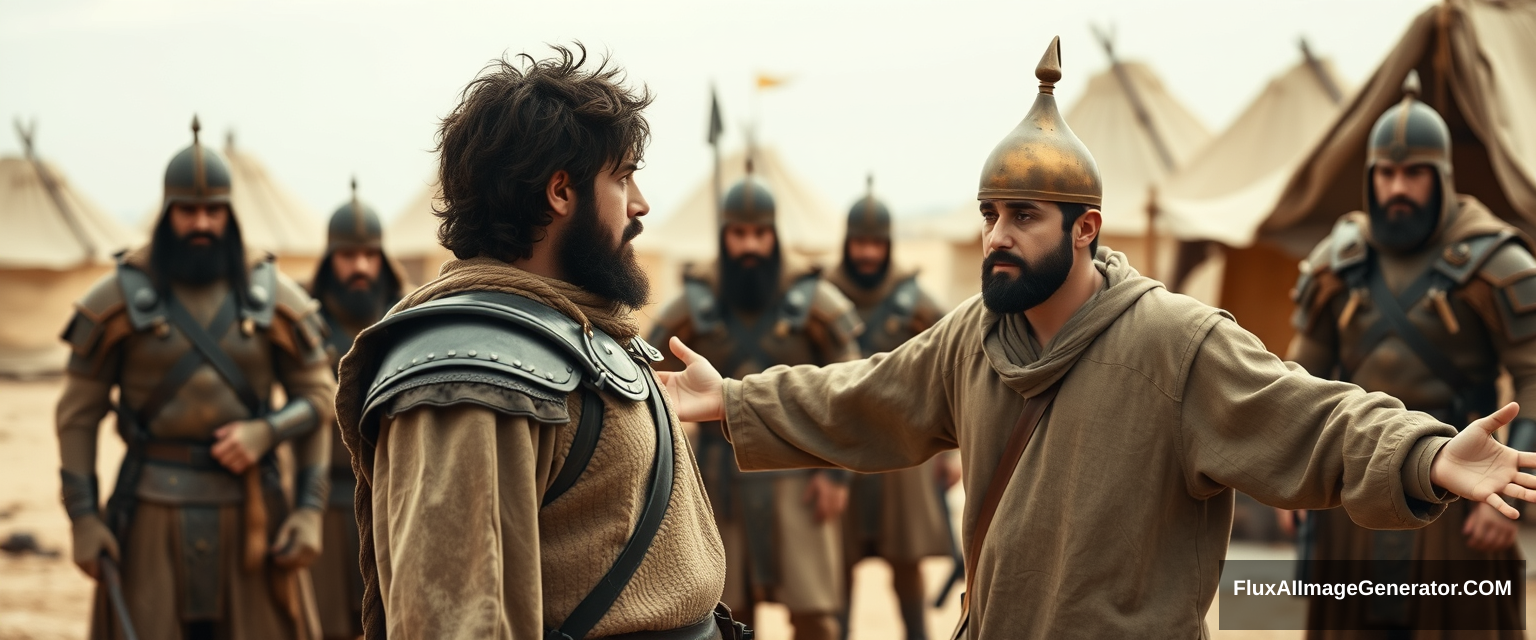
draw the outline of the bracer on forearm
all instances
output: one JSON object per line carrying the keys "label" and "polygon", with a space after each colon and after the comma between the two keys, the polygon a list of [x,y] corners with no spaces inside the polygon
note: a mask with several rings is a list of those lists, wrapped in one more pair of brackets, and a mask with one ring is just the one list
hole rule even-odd
{"label": "bracer on forearm", "polygon": [[284,407],[273,413],[267,415],[265,419],[271,428],[274,444],[295,439],[313,432],[318,426],[318,413],[308,399],[302,398],[295,398],[287,403]]}
{"label": "bracer on forearm", "polygon": [[99,516],[99,490],[98,479],[94,474],[86,476],[61,469],[62,502],[68,516],[73,521],[88,516]]}
{"label": "bracer on forearm", "polygon": [[298,472],[295,484],[295,508],[311,508],[322,511],[327,507],[330,490],[330,477],[328,465],[311,465],[303,468]]}

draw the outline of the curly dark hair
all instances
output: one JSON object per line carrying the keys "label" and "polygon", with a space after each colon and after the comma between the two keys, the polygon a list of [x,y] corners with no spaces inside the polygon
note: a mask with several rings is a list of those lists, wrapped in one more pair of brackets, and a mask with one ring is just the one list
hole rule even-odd
{"label": "curly dark hair", "polygon": [[588,59],[586,48],[578,41],[571,47],[552,45],[555,55],[540,61],[525,53],[491,62],[462,92],[460,105],[442,121],[438,134],[442,202],[434,212],[443,221],[438,232],[439,242],[461,259],[484,256],[510,261],[529,257],[553,218],[544,188],[559,169],[568,173],[580,198],[592,197],[595,176],[630,157],[639,164],[650,132],[642,111],[654,99],[642,84],[638,93],[623,86],[624,72],[604,56],[593,69],[582,69]]}

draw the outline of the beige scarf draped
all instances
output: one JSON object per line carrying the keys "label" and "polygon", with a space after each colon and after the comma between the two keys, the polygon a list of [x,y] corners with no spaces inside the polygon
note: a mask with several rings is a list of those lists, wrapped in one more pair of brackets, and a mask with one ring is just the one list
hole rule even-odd
{"label": "beige scarf draped", "polygon": [[1128,262],[1125,256],[1106,247],[1100,247],[1093,264],[1105,278],[1105,288],[1078,309],[1051,341],[1042,348],[1033,343],[1024,314],[999,315],[987,310],[984,317],[986,322],[995,324],[984,340],[983,349],[992,366],[1008,386],[1028,398],[1037,395],[1066,374],[1090,344],[1144,294],[1163,285],[1158,281],[1141,276]]}

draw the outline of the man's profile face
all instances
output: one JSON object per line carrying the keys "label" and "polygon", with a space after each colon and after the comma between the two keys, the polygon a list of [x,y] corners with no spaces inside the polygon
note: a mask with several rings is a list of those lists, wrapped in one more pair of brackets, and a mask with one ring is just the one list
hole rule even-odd
{"label": "man's profile face", "polygon": [[767,225],[734,222],[726,225],[723,234],[725,249],[728,258],[746,267],[753,267],[773,254],[776,241],[776,234],[773,226]]}
{"label": "man's profile face", "polygon": [[890,244],[888,240],[878,238],[856,237],[849,237],[847,247],[848,257],[857,272],[866,275],[874,275],[880,272],[886,263],[890,248]]}
{"label": "man's profile face", "polygon": [[172,204],[169,214],[171,228],[177,238],[184,240],[189,246],[211,246],[219,239],[223,237],[229,221],[229,207],[224,203],[190,203],[178,202]]}
{"label": "man's profile face", "polygon": [[1388,216],[1389,221],[1397,221],[1410,216],[1417,210],[1429,205],[1436,181],[1436,172],[1433,166],[1426,164],[1399,164],[1384,160],[1377,163],[1372,172],[1373,188],[1377,205],[1381,207]]}
{"label": "man's profile face", "polygon": [[995,313],[1022,313],[1048,300],[1066,280],[1075,260],[1073,235],[1063,227],[1063,213],[1057,203],[1033,200],[983,200],[980,205],[984,223],[982,242],[984,253],[982,287],[984,303]]}
{"label": "man's profile face", "polygon": [[558,258],[568,279],[579,287],[634,308],[639,308],[649,301],[649,281],[636,257],[632,242],[644,229],[639,218],[649,213],[649,206],[633,178],[638,166],[631,156],[626,155],[625,159],[595,175],[590,194],[578,192],[572,219],[557,242]]}
{"label": "man's profile face", "polygon": [[382,269],[383,259],[382,253],[378,249],[362,247],[346,247],[334,250],[331,255],[332,269],[336,278],[345,288],[355,291],[368,291],[373,283],[378,280]]}

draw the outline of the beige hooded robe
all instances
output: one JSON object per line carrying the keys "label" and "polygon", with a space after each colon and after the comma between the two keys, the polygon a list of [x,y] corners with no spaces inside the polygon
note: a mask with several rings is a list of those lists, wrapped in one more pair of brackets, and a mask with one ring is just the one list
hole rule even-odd
{"label": "beige hooded robe", "polygon": [[[1059,394],[1022,456],[976,563],[970,628],[971,638],[1206,637],[1204,618],[1215,594],[1231,527],[1234,488],[1269,504],[1293,508],[1343,507],[1359,524],[1377,528],[1420,528],[1444,511],[1447,497],[1429,484],[1429,463],[1455,430],[1419,413],[1405,412],[1398,400],[1344,383],[1321,380],[1273,356],[1226,313],[1171,292],[1127,266],[1124,256],[1101,247],[1095,264],[1107,279],[1104,289],[1078,311],[1044,350],[1030,343],[1022,316],[998,316],[974,297],[922,335],[887,354],[825,367],[778,367],[725,385],[726,423],[743,469],[836,465],[868,473],[913,466],[948,448],[961,449],[966,494],[979,497],[987,486],[1025,400],[1062,379]],[[969,542],[981,500],[966,504],[962,533]]]}

